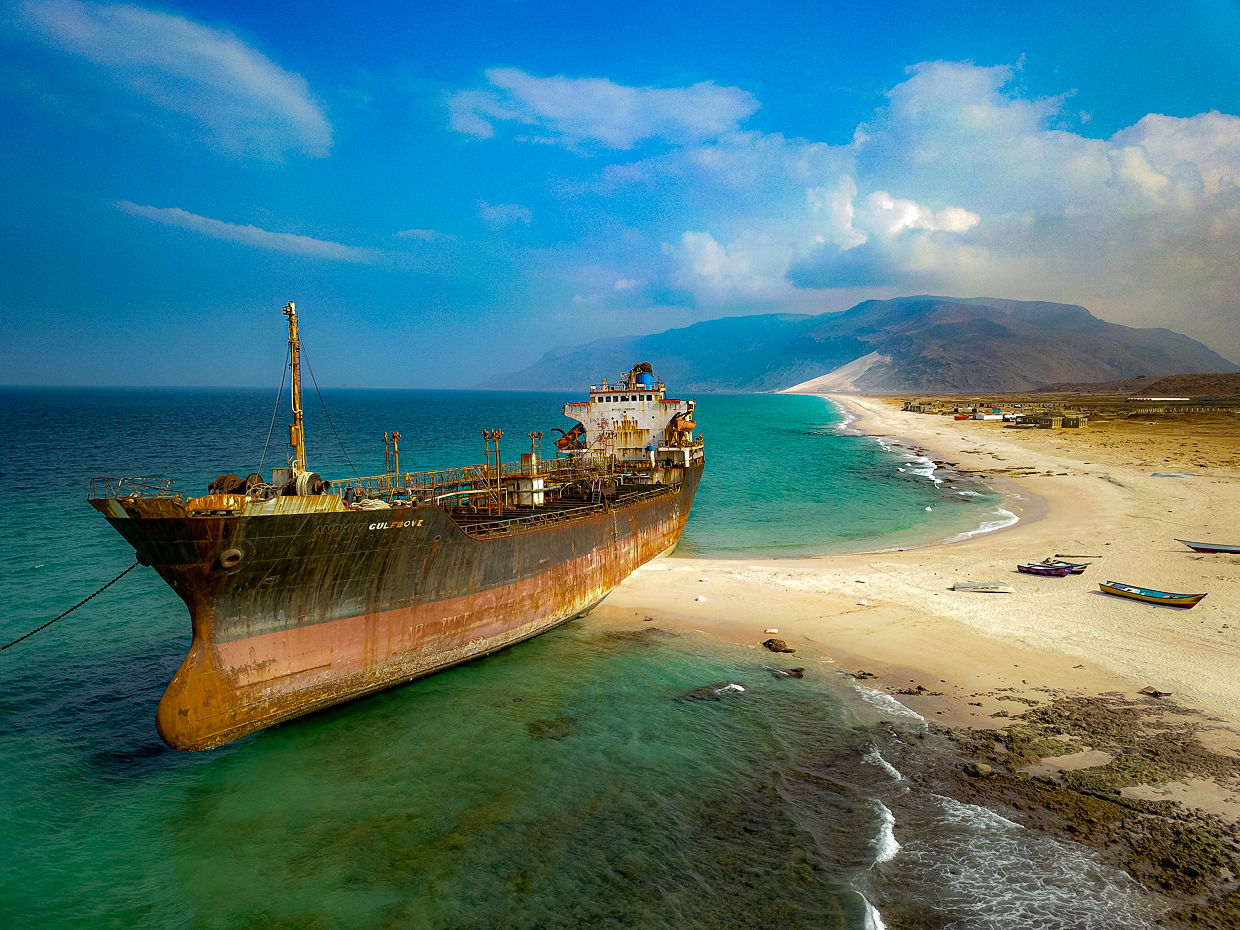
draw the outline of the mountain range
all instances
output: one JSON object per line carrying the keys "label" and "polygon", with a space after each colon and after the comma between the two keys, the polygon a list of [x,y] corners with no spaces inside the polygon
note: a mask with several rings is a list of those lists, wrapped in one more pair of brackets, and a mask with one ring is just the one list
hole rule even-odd
{"label": "mountain range", "polygon": [[479,388],[574,390],[627,370],[637,361],[650,361],[659,377],[678,391],[715,392],[779,391],[788,389],[877,393],[1035,390],[1051,383],[1096,382],[1171,374],[1240,371],[1239,367],[1199,342],[1164,328],[1139,329],[1102,321],[1080,306],[1038,301],[924,296],[865,301],[843,312],[818,314],[770,314],[720,319],[654,334],[601,339],[587,344],[553,349],[523,371],[491,377]]}

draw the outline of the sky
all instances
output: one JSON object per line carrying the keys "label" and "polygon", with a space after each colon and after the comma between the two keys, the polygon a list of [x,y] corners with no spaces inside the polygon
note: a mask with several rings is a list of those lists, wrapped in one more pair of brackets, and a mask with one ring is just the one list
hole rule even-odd
{"label": "sky", "polygon": [[321,386],[455,388],[526,367],[554,348],[754,313],[841,311],[865,299],[924,294],[1079,303],[1109,322],[1177,330],[1240,363],[1240,9],[1238,2],[737,2],[282,2],[93,3],[82,0],[7,0],[0,12],[0,383],[32,385],[276,385],[284,357],[284,303],[297,301],[308,356]]}

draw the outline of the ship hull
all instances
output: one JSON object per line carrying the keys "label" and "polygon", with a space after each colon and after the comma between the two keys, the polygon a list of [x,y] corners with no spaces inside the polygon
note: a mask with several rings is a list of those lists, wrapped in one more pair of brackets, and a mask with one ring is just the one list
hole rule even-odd
{"label": "ship hull", "polygon": [[190,609],[193,636],[191,648],[159,703],[156,722],[160,736],[174,749],[192,751],[213,748],[266,727],[474,659],[538,635],[588,611],[636,568],[673,547],[684,528],[703,467],[684,468],[681,481],[666,493],[635,504],[596,508],[580,517],[541,526],[519,526],[480,538],[464,532],[441,507],[427,505],[388,511],[359,511],[265,516],[110,518],[112,524],[181,596]]}

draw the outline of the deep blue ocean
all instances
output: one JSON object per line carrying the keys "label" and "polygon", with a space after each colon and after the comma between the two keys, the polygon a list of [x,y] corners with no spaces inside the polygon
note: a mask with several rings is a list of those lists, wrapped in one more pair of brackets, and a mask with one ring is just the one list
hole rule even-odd
{"label": "deep blue ocean", "polygon": [[[0,927],[233,928],[942,928],[1143,927],[1144,902],[1125,878],[1076,849],[1028,832],[989,812],[910,788],[902,772],[921,764],[902,739],[925,725],[890,699],[833,674],[810,671],[804,680],[775,680],[754,653],[640,624],[632,631],[601,630],[585,618],[500,654],[198,754],[168,751],[154,734],[154,706],[189,645],[188,610],[153,573],[139,568],[75,613],[0,655]],[[93,476],[163,476],[198,494],[217,473],[260,470],[275,391],[4,389],[0,457],[0,641],[7,642],[61,612],[132,564],[132,551],[84,499]],[[697,418],[707,442],[707,469],[678,554],[744,557],[906,547],[943,540],[1009,519],[996,492],[847,428],[838,409],[820,398],[792,394],[699,397]],[[310,466],[328,478],[383,472],[383,431],[400,430],[402,471],[482,462],[482,429],[502,428],[505,461],[529,449],[529,431],[569,428],[560,405],[577,397],[529,393],[334,390],[306,397]],[[284,464],[288,409],[280,407],[262,471]],[[725,680],[746,685],[716,701],[688,700],[685,692]]]}

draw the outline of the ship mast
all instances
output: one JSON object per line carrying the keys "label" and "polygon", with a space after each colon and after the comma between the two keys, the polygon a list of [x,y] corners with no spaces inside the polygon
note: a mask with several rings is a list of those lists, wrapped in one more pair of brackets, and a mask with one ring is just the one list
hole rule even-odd
{"label": "ship mast", "polygon": [[295,305],[291,300],[283,311],[289,322],[289,346],[292,376],[291,392],[294,421],[289,428],[290,434],[289,444],[292,448],[290,462],[294,475],[307,470],[306,461],[303,414],[301,403],[300,354],[300,342]]}

